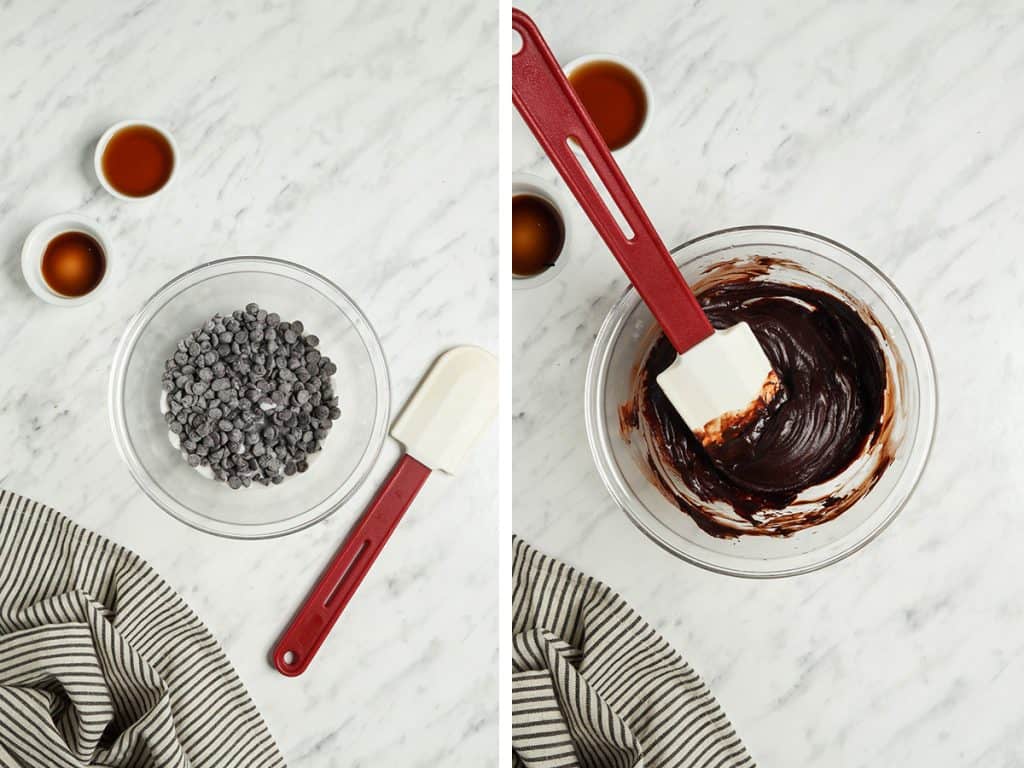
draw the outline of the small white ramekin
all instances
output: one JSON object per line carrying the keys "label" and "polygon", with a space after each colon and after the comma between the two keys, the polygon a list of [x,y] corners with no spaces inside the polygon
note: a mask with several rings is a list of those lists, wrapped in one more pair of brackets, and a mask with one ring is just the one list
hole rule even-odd
{"label": "small white ramekin", "polygon": [[[77,214],[68,213],[54,216],[44,220],[34,227],[24,241],[21,257],[23,276],[28,286],[40,299],[55,305],[69,307],[82,305],[95,299],[105,290],[110,281],[114,259],[111,243],[95,222]],[[69,232],[83,232],[97,241],[104,252],[105,260],[105,271],[98,285],[87,294],[77,297],[64,296],[52,290],[46,282],[42,272],[42,262],[47,246],[57,236]]]}
{"label": "small white ramekin", "polygon": [[621,66],[635,76],[643,91],[646,103],[646,112],[643,124],[637,134],[629,143],[612,151],[613,155],[627,150],[635,144],[647,133],[653,113],[654,103],[654,95],[649,82],[643,72],[633,64],[621,57],[612,54],[596,53],[578,57],[563,66],[563,72],[568,80],[573,71],[586,64],[601,61],[607,61]]}
{"label": "small white ramekin", "polygon": [[[115,198],[126,201],[136,201],[151,200],[160,195],[171,186],[178,172],[180,154],[176,143],[171,133],[165,127],[149,121],[133,119],[118,122],[107,129],[97,143],[94,155],[94,170],[97,178],[105,190]],[[103,171],[102,162],[103,155],[112,137],[121,130],[132,126],[143,126],[153,129],[166,139],[172,151],[173,163],[170,176],[164,185],[154,193],[144,196],[134,196],[126,195],[116,190],[107,180]]]}
{"label": "small white ramekin", "polygon": [[512,177],[512,195],[529,194],[535,195],[545,200],[553,206],[563,222],[564,239],[561,251],[553,266],[535,275],[523,277],[513,276],[512,285],[515,290],[538,287],[551,281],[564,269],[570,253],[572,238],[572,226],[570,218],[570,199],[561,189],[550,182],[536,175],[525,173],[515,173]]}

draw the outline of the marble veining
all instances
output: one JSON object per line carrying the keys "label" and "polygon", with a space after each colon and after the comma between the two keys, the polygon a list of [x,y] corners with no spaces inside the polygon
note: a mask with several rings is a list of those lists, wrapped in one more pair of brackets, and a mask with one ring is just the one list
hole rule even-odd
{"label": "marble veining", "polygon": [[[45,502],[144,556],[201,614],[238,668],[292,767],[494,765],[496,737],[496,431],[489,432],[458,478],[432,477],[307,674],[294,680],[281,677],[267,663],[269,648],[400,452],[392,440],[362,492],[331,519],[299,534],[267,542],[230,542],[193,531],[163,514],[138,490],[116,453],[107,423],[107,381],[112,355],[129,318],[157,287],[187,268],[224,256],[255,254],[290,259],[326,274],[355,298],[380,334],[391,371],[394,409],[401,405],[434,358],[447,347],[468,342],[497,350],[496,117],[495,7],[472,0],[412,7],[404,2],[208,2],[204,0],[83,2],[0,1],[0,315],[4,331],[0,354],[0,485]],[[76,210],[97,220],[118,247],[112,290],[101,300],[77,309],[51,308],[30,294],[20,275],[20,243],[37,220],[63,210]],[[136,116],[165,122],[181,148],[181,173],[166,194],[150,202],[120,203],[103,192],[92,172],[92,150],[103,129],[117,120]]]}
{"label": "marble veining", "polygon": [[[616,53],[641,66],[655,91],[653,122],[641,143],[622,151],[619,161],[664,239],[672,246],[707,231],[743,224],[779,224],[805,228],[844,242],[877,264],[899,287],[921,318],[935,357],[940,401],[937,437],[929,466],[909,505],[880,538],[852,558],[812,575],[760,583],[716,576],[676,560],[649,542],[610,501],[593,466],[584,431],[582,396],[589,347],[606,312],[625,288],[625,278],[580,211],[575,211],[573,260],[554,283],[512,296],[513,528],[536,547],[568,561],[617,589],[702,672],[757,760],[763,766],[1020,765],[1020,713],[1013,700],[1024,681],[1024,613],[1018,595],[1024,568],[1018,551],[1024,526],[1015,509],[1022,493],[1024,406],[1017,392],[1023,375],[1024,276],[1018,251],[1024,228],[1024,103],[1017,97],[1024,69],[1024,10],[1016,3],[769,2],[679,3],[656,0],[578,4],[542,0],[524,3],[562,62],[592,51]],[[511,128],[511,169],[556,176],[517,115]]]}

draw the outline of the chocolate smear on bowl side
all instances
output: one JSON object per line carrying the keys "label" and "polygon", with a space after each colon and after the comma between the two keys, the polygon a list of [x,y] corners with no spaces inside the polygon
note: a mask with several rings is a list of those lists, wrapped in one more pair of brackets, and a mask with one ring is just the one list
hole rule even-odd
{"label": "chocolate smear on bowl side", "polygon": [[[868,492],[893,460],[889,442],[893,417],[893,377],[879,338],[880,331],[867,310],[825,291],[771,280],[769,259],[756,259],[720,270],[694,287],[700,302],[716,329],[748,322],[782,381],[781,389],[753,419],[730,425],[723,438],[702,446],[656,383],[656,376],[673,361],[676,352],[657,327],[636,372],[631,400],[620,407],[620,428],[624,438],[635,447],[646,474],[666,498],[691,517],[705,532],[718,537],[745,535],[785,536],[835,518]],[[807,494],[837,478],[867,455],[871,470],[854,487],[808,499]]]}

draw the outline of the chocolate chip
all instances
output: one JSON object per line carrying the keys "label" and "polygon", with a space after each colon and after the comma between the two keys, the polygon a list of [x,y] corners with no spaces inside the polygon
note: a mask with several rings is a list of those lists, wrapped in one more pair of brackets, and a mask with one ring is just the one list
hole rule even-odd
{"label": "chocolate chip", "polygon": [[168,410],[164,417],[170,431],[180,437],[183,458],[193,467],[210,465],[215,478],[234,488],[281,483],[285,477],[307,470],[306,455],[319,451],[334,418],[341,416],[329,378],[338,368],[315,348],[321,341],[314,335],[306,333],[302,321],[282,322],[278,314],[269,313],[253,302],[227,316],[216,315],[178,342],[161,375],[161,386],[167,394]]}

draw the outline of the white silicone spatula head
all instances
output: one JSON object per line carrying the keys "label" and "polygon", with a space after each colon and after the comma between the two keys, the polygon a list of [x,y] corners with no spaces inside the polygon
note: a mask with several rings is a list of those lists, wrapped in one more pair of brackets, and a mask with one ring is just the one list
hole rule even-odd
{"label": "white silicone spatula head", "polygon": [[722,443],[733,430],[740,429],[756,417],[778,392],[780,382],[759,342],[748,324],[740,323],[726,329],[717,331],[675,358],[672,364],[657,377],[657,383],[698,439],[706,446]]}
{"label": "white silicone spatula head", "polygon": [[498,384],[498,367],[496,358],[488,352],[475,346],[460,346],[450,350],[438,358],[393,425],[391,435],[403,444],[410,455],[433,470],[439,469],[451,474],[458,471],[480,433],[492,422],[497,410]]}

